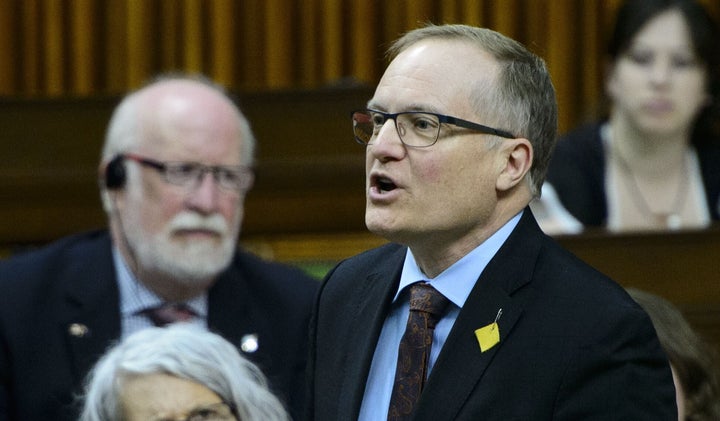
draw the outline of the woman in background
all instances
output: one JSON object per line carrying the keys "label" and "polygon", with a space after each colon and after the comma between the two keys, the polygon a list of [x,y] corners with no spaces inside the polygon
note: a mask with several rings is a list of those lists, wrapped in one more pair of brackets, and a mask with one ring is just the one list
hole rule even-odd
{"label": "woman in background", "polygon": [[183,323],[163,328],[147,328],[132,335],[108,351],[90,373],[87,384],[84,406],[80,421],[128,421],[171,420],[181,419],[191,421],[288,421],[289,417],[280,402],[268,389],[265,377],[255,365],[240,355],[235,346],[220,336]]}
{"label": "woman in background", "polygon": [[586,227],[603,227],[613,231],[701,228],[720,218],[720,61],[718,45],[720,41],[717,26],[705,9],[694,0],[628,0],[619,8],[614,29],[609,42],[605,89],[611,107],[607,119],[571,132],[559,140],[546,181],[569,213]]}
{"label": "woman in background", "polygon": [[720,380],[718,376],[718,363],[716,351],[695,332],[678,309],[668,301],[660,297],[641,290],[629,288],[628,293],[649,315],[655,327],[661,344],[669,358],[676,388],[676,396],[680,421],[720,421]]}

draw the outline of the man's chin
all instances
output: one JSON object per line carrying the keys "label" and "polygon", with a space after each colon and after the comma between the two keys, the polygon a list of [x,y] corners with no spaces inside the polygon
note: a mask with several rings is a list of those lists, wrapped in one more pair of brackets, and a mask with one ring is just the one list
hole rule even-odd
{"label": "man's chin", "polygon": [[225,260],[227,259],[219,259],[220,256],[226,256],[232,253],[225,245],[225,243],[218,240],[194,240],[181,243],[172,248],[172,253],[177,259],[185,261],[202,261]]}
{"label": "man's chin", "polygon": [[213,253],[175,253],[171,256],[166,256],[163,263],[164,271],[180,278],[196,279],[201,280],[217,276],[229,266],[233,256],[226,255],[222,249],[218,249]]}
{"label": "man's chin", "polygon": [[197,270],[209,273],[222,271],[228,266],[234,252],[234,247],[224,239],[217,236],[211,238],[175,238],[168,244],[161,249],[162,260],[169,264],[182,268],[187,271],[193,271]]}
{"label": "man's chin", "polygon": [[371,211],[369,210],[366,212],[365,223],[369,231],[377,235],[383,236],[390,235],[396,228],[394,223],[395,217],[389,214],[375,210]]}
{"label": "man's chin", "polygon": [[[173,234],[166,243],[165,249],[178,256],[183,256],[180,258],[190,257],[195,254],[209,256],[216,255],[219,253],[226,253],[231,252],[235,249],[229,244],[233,244],[227,237],[216,233],[212,234],[204,233],[183,233],[181,234]],[[227,249],[232,248],[232,250]]]}

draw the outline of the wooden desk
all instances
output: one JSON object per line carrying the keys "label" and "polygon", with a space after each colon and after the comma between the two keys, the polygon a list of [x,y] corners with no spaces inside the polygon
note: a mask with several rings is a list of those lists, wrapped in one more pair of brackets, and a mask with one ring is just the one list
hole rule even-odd
{"label": "wooden desk", "polygon": [[[701,334],[720,349],[720,228],[714,227],[708,230],[672,233],[625,234],[589,233],[573,236],[556,237],[562,245],[593,266],[626,287],[634,287],[662,296],[677,305]],[[248,247],[269,258],[301,265],[320,265],[326,269],[339,260],[384,243],[383,239],[363,231],[349,233],[246,236],[243,241]]]}
{"label": "wooden desk", "polygon": [[626,287],[634,287],[662,296],[678,306],[693,326],[720,350],[720,228],[716,226],[707,230],[671,233],[623,234],[588,233],[583,235],[559,237],[559,242],[578,256]]}

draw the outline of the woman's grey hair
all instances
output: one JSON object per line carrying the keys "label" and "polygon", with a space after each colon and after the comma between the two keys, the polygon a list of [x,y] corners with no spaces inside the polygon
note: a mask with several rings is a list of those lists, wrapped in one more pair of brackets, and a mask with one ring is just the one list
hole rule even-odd
{"label": "woman's grey hair", "polygon": [[122,421],[123,417],[120,397],[125,379],[131,376],[162,373],[198,383],[212,390],[225,402],[234,406],[239,421],[288,421],[289,417],[279,399],[270,391],[265,377],[254,364],[242,356],[234,346],[219,335],[185,324],[177,324],[162,328],[150,328],[139,331],[113,347],[100,359],[88,376],[86,384],[83,409],[79,421]]}
{"label": "woman's grey hair", "polygon": [[[490,121],[495,121],[499,128],[529,140],[532,145],[534,157],[528,180],[531,192],[535,196],[539,196],[556,141],[557,131],[557,102],[554,88],[545,62],[517,41],[489,29],[457,24],[451,25],[430,25],[408,32],[392,44],[387,54],[391,60],[407,48],[418,42],[431,38],[468,41],[498,60],[500,67],[497,87],[480,85],[470,86],[471,100],[478,112]],[[472,75],[472,69],[468,69],[469,74]]]}

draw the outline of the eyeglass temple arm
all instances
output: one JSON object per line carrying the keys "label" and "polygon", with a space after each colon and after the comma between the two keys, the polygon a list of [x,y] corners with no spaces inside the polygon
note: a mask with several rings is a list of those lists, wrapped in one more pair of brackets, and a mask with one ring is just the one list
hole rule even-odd
{"label": "eyeglass temple arm", "polygon": [[119,155],[126,159],[129,159],[139,163],[156,169],[162,171],[166,170],[166,165],[160,162],[150,159],[145,158],[131,153],[127,153]]}

